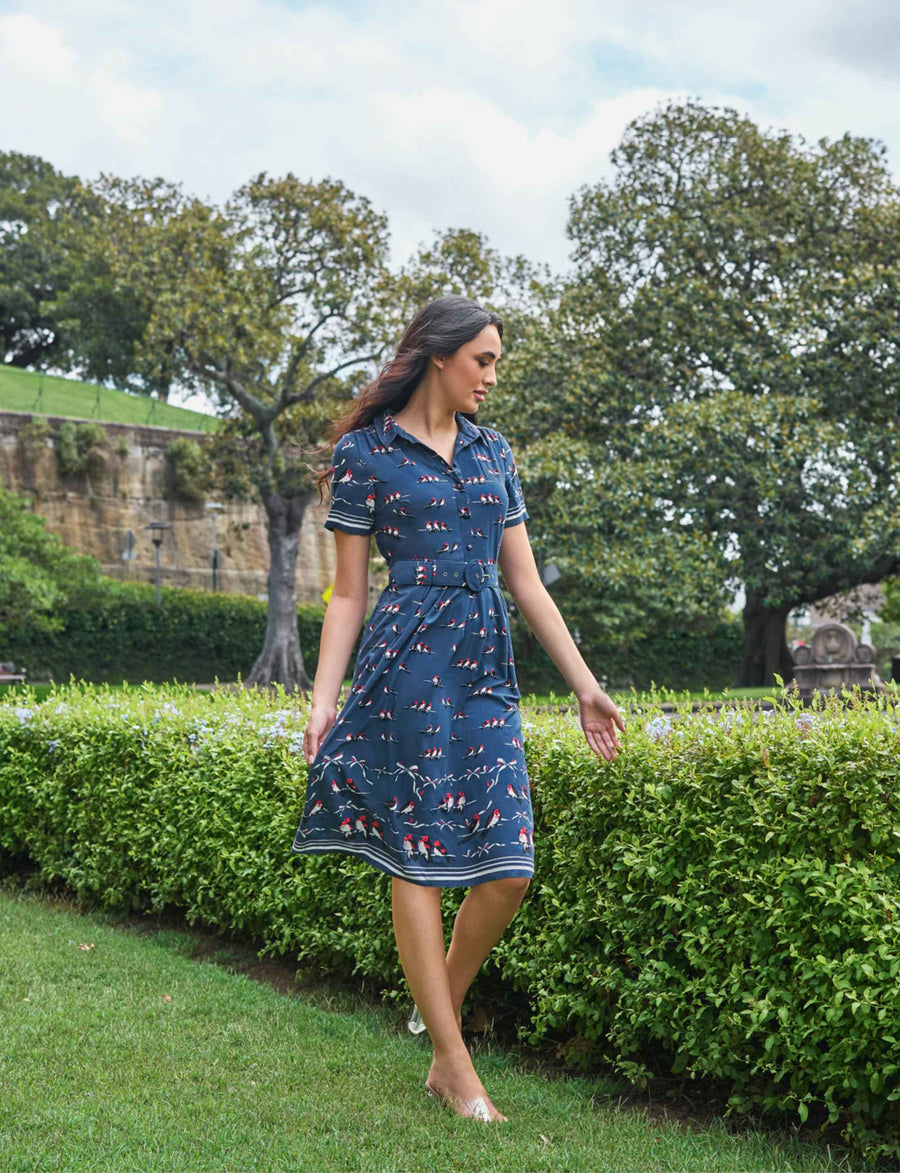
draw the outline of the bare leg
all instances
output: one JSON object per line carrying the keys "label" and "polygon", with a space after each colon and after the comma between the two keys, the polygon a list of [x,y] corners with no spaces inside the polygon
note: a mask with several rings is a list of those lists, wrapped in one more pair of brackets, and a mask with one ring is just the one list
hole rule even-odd
{"label": "bare leg", "polygon": [[483,883],[470,888],[458,911],[446,962],[451,1002],[458,1022],[460,1022],[463,1002],[470,985],[491,950],[500,939],[521,903],[529,885],[529,877],[513,877]]}
{"label": "bare leg", "polygon": [[401,964],[413,997],[428,1031],[434,1051],[434,1059],[429,1077],[434,1086],[444,1094],[466,1099],[482,1096],[490,1103],[483,1085],[477,1075],[462,1037],[452,1002],[444,949],[440,899],[442,889],[417,885],[394,877],[392,881],[392,909],[394,930]]}

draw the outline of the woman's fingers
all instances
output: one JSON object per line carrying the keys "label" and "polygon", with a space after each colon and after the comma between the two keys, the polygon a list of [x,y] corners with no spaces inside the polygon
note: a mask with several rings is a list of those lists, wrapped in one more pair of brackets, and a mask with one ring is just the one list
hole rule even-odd
{"label": "woman's fingers", "polygon": [[317,737],[307,728],[304,737],[304,752],[306,759],[308,765],[312,763],[316,755],[317,745]]}
{"label": "woman's fingers", "polygon": [[614,728],[610,729],[590,727],[584,727],[584,733],[591,748],[598,756],[602,755],[607,761],[613,761],[622,747]]}

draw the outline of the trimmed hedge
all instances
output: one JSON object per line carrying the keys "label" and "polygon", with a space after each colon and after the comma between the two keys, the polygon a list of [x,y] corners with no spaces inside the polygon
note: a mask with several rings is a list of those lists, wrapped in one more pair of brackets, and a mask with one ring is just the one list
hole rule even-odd
{"label": "trimmed hedge", "polygon": [[[847,710],[831,699],[822,710],[804,711],[789,701],[774,713],[755,713],[747,706],[691,717],[686,705],[673,716],[635,706],[627,714],[626,748],[613,765],[592,756],[574,717],[526,717],[527,755],[535,808],[536,878],[524,905],[490,960],[487,973],[528,996],[532,1018],[523,1031],[533,1043],[571,1039],[567,1052],[575,1063],[607,1062],[640,1084],[659,1069],[725,1081],[733,1111],[796,1112],[802,1121],[839,1123],[843,1137],[865,1158],[900,1157],[900,794],[896,788],[900,718],[881,701],[857,696]],[[305,705],[252,692],[228,696],[148,686],[134,689],[61,688],[39,706],[26,694],[0,705],[0,855],[27,852],[42,874],[123,912],[175,904],[192,920],[251,932],[264,951],[397,985],[400,979],[391,929],[389,877],[348,856],[298,857],[289,850],[305,797],[306,767],[301,752]],[[465,890],[445,892],[447,928]]]}
{"label": "trimmed hedge", "polygon": [[[615,690],[633,688],[644,690],[656,686],[679,690],[720,690],[736,686],[740,673],[744,649],[743,621],[739,615],[719,621],[706,629],[694,629],[673,625],[650,635],[633,640],[623,647],[594,647],[582,642],[580,651],[607,687]],[[521,690],[542,692],[566,686],[562,676],[518,613],[512,611],[510,618],[511,634],[516,653],[517,676]]]}
{"label": "trimmed hedge", "polygon": [[[185,681],[202,683],[247,676],[263,645],[266,627],[267,603],[254,597],[169,587],[161,588],[162,606],[157,606],[154,584],[106,580],[100,600],[87,607],[69,607],[60,613],[62,625],[58,631],[6,631],[2,637],[3,658],[26,666],[30,680],[66,681],[71,677],[105,683]],[[324,606],[300,605],[297,610],[300,642],[308,675],[312,678],[317,667]]]}
{"label": "trimmed hedge", "polygon": [[[89,602],[63,608],[58,615],[61,625],[55,632],[34,628],[0,631],[0,651],[5,659],[25,665],[30,681],[82,679],[98,683],[236,680],[247,675],[264,643],[267,603],[254,597],[175,587],[161,587],[162,607],[156,605],[155,584],[103,578],[101,590]],[[585,657],[611,689],[654,687],[718,691],[735,683],[743,650],[743,630],[739,617],[702,632],[674,627],[616,649],[580,648]],[[523,692],[567,689],[556,667],[513,606],[510,616],[518,682]],[[301,604],[297,610],[300,643],[310,679],[316,672],[325,607]],[[355,665],[355,648],[347,672],[352,675]]]}

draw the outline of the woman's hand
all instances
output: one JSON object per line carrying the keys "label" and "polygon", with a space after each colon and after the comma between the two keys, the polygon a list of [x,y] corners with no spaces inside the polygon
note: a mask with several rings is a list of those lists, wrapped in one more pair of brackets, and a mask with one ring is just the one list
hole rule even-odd
{"label": "woman's hand", "polygon": [[303,747],[303,753],[308,766],[312,764],[316,756],[320,745],[334,724],[337,716],[337,708],[333,705],[314,704],[311,708],[308,723],[304,732]]}
{"label": "woman's hand", "polygon": [[578,695],[581,725],[590,747],[599,757],[600,753],[609,761],[613,760],[621,747],[616,726],[624,732],[625,726],[624,719],[618,708],[608,695],[599,686],[594,690]]}

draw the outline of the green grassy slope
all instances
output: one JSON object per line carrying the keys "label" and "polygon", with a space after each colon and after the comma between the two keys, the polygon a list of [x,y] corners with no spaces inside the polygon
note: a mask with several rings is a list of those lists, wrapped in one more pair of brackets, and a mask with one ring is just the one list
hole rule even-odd
{"label": "green grassy slope", "polygon": [[0,364],[0,410],[27,412],[44,415],[55,415],[129,424],[148,424],[163,427],[207,431],[215,430],[219,422],[215,417],[85,382],[26,371]]}

